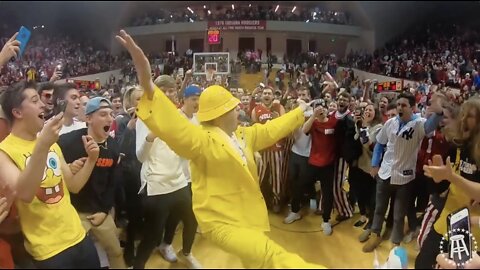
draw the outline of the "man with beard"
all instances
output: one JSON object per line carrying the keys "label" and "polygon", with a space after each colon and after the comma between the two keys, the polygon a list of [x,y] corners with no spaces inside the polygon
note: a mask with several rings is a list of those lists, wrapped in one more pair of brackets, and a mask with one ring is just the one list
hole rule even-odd
{"label": "man with beard", "polygon": [[382,96],[378,104],[380,113],[381,113],[383,121],[384,124],[389,118],[387,115],[387,107],[389,103],[389,99],[385,96]]}
{"label": "man with beard", "polygon": [[[279,213],[281,209],[281,203],[285,190],[285,180],[283,176],[284,160],[284,141],[282,140],[274,145],[260,152],[262,157],[262,162],[258,169],[259,173],[260,184],[265,197],[272,199],[267,201],[267,205],[273,208],[274,213]],[[283,106],[278,103],[274,103],[273,89],[268,87],[263,89],[261,104],[257,105],[252,112],[252,122],[264,124],[269,121],[279,117],[286,113]],[[268,182],[264,182],[267,175],[269,178]]]}
{"label": "man with beard", "polygon": [[44,109],[45,114],[45,118],[46,120],[50,119],[53,115],[53,110],[54,106],[53,101],[54,84],[50,82],[46,82],[38,85],[38,92],[40,96],[41,101],[45,104],[45,111]]}
{"label": "man with beard", "polygon": [[334,204],[338,212],[337,221],[343,221],[353,216],[353,210],[351,205],[349,202],[347,194],[343,188],[343,183],[347,176],[348,167],[348,163],[355,159],[355,153],[350,149],[349,144],[351,142],[350,137],[352,138],[355,133],[355,125],[350,112],[348,108],[351,96],[345,91],[338,93],[338,108],[336,112],[328,116],[334,119],[334,121],[339,121],[337,128],[338,130],[337,145],[338,157],[339,157],[335,163],[334,182],[333,191],[334,189]]}

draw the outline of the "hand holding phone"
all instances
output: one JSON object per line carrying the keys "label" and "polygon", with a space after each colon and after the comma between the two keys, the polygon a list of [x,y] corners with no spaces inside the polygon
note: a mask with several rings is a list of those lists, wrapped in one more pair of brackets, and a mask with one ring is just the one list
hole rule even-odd
{"label": "hand holding phone", "polygon": [[465,263],[472,258],[472,240],[470,234],[471,231],[469,209],[465,207],[454,212],[448,215],[447,220],[447,224],[449,236],[448,243],[448,253],[449,259],[453,260],[459,267],[463,263]]}
{"label": "hand holding phone", "polygon": [[61,112],[65,112],[68,102],[67,100],[61,99],[57,99],[56,106],[54,108],[54,115],[57,115]]}
{"label": "hand holding phone", "polygon": [[16,36],[16,40],[20,42],[20,50],[18,55],[17,58],[21,58],[23,54],[30,39],[31,35],[31,31],[26,28],[27,27],[21,26],[20,30],[18,31],[18,35]]}
{"label": "hand holding phone", "polygon": [[15,58],[16,58],[18,54],[20,51],[20,42],[15,38],[19,35],[16,32],[5,44],[1,51],[0,52],[0,66],[2,66],[6,64],[10,59]]}

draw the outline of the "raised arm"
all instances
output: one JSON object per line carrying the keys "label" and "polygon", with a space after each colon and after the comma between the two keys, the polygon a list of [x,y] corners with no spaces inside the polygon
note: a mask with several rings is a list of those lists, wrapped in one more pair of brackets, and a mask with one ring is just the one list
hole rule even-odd
{"label": "raised arm", "polygon": [[58,140],[59,132],[63,124],[62,118],[63,114],[61,113],[47,122],[38,137],[37,142],[31,155],[29,161],[24,170],[20,171],[18,168],[6,153],[0,151],[0,179],[14,179],[14,190],[17,194],[17,198],[25,202],[30,203],[33,199],[43,179],[43,175],[46,167],[47,157],[51,145],[53,145]]}
{"label": "raised arm", "polygon": [[0,67],[8,63],[8,61],[13,57],[17,58],[16,57],[20,50],[20,43],[16,38],[18,34],[18,32],[17,32],[6,42],[4,46],[0,52]]}
{"label": "raised arm", "polygon": [[303,100],[298,100],[299,104],[298,108],[286,114],[268,122],[265,124],[256,124],[251,127],[244,128],[254,136],[253,152],[259,151],[268,147],[276,143],[283,138],[287,137],[291,133],[301,126],[304,122],[304,112],[310,104],[306,104]]}
{"label": "raised arm", "polygon": [[429,108],[433,113],[427,120],[424,124],[425,135],[426,134],[428,134],[432,132],[436,129],[443,118],[443,109],[442,104],[445,99],[444,95],[434,94],[431,98],[431,105]]}
{"label": "raised arm", "polygon": [[180,90],[178,94],[178,98],[181,99],[183,98],[184,92],[187,86],[190,82],[192,78],[192,71],[190,68],[185,74],[185,75],[184,79],[180,88]]}
{"label": "raised arm", "polygon": [[180,114],[175,106],[159,88],[152,82],[150,65],[144,53],[126,32],[123,29],[116,38],[129,52],[133,60],[137,73],[140,85],[144,88],[144,93],[137,107],[137,115],[154,135],[166,142],[169,147],[180,156],[187,159],[192,159],[201,154],[202,148],[207,140],[207,134],[203,131],[201,127],[193,124]]}

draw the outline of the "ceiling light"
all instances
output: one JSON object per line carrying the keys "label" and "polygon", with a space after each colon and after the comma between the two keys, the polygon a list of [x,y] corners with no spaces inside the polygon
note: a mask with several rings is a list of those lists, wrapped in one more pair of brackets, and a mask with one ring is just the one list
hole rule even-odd
{"label": "ceiling light", "polygon": [[277,12],[278,8],[279,10],[279,5],[277,5],[274,12]]}
{"label": "ceiling light", "polygon": [[211,11],[209,9],[208,11],[208,15],[211,15]]}
{"label": "ceiling light", "polygon": [[293,13],[296,9],[296,6],[294,6],[291,12]]}
{"label": "ceiling light", "polygon": [[206,5],[204,5],[203,8],[206,9]]}
{"label": "ceiling light", "polygon": [[236,9],[235,8],[233,3],[232,6],[232,10]]}

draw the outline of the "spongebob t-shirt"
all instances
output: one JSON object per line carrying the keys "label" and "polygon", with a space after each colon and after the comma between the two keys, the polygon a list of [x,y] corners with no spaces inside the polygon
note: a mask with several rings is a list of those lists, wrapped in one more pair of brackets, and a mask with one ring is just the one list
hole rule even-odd
{"label": "spongebob t-shirt", "polygon": [[[39,261],[48,259],[73,246],[82,241],[85,236],[85,231],[82,226],[80,219],[75,209],[70,202],[70,195],[62,175],[60,161],[62,153],[58,145],[54,143],[51,147],[48,154],[42,182],[32,202],[26,203],[19,200],[16,203],[20,219],[21,228],[25,238],[25,248],[32,255],[34,259]],[[26,141],[11,134],[0,143],[0,149],[4,151],[15,163],[20,170],[24,170],[29,161],[36,143],[36,141]]]}

